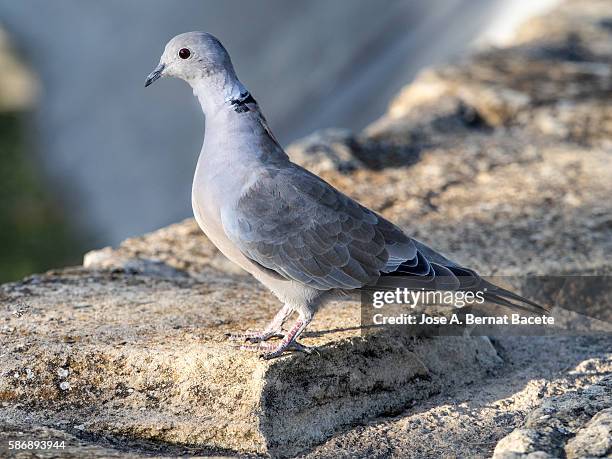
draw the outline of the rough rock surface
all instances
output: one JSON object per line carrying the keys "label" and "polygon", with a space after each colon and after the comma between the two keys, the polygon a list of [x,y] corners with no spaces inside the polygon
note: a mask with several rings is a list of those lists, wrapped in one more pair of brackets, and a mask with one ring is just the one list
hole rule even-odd
{"label": "rough rock surface", "polygon": [[[268,363],[229,348],[223,334],[229,330],[261,326],[278,306],[270,294],[223,259],[190,220],[86,256],[83,267],[52,272],[1,287],[0,454],[5,454],[8,439],[65,438],[70,447],[64,454],[75,457],[131,457],[251,453],[325,458],[340,457],[609,457],[611,348],[611,335],[509,337],[402,338],[360,334],[358,311],[349,304],[332,304],[318,314],[304,342],[320,346],[320,355],[292,354]],[[608,274],[612,269],[612,201],[612,123],[612,10],[605,0],[568,1],[553,13],[524,25],[514,47],[480,53],[470,60],[424,73],[392,102],[388,113],[358,136],[340,130],[319,133],[288,148],[292,156],[343,190],[398,223],[411,234],[486,274]],[[602,301],[590,303],[583,311],[598,318],[605,331],[612,319],[608,291]],[[576,317],[555,311],[569,323]]]}
{"label": "rough rock surface", "polygon": [[4,416],[16,418],[52,426],[67,422],[67,427],[101,435],[109,433],[135,438],[257,452],[294,453],[321,441],[344,425],[396,410],[455,384],[472,383],[502,362],[488,339],[455,337],[431,339],[369,335],[361,338],[359,326],[359,307],[334,305],[323,310],[304,342],[319,347],[315,355],[291,355],[265,363],[254,354],[241,352],[229,346],[224,333],[260,326],[273,314],[277,302],[250,278],[210,272],[205,281],[156,273],[143,275],[122,271],[97,271],[78,268],[33,277],[21,283],[2,287],[2,302],[13,307],[12,314],[7,307],[3,341],[7,347],[0,377],[0,397],[8,405]]}
{"label": "rough rock surface", "polygon": [[500,441],[496,447],[493,459],[516,459],[530,457],[565,457],[569,459],[587,457],[609,457],[612,453],[612,375],[609,374],[593,385],[544,400],[541,406],[531,412],[525,419],[523,427],[517,429]]}

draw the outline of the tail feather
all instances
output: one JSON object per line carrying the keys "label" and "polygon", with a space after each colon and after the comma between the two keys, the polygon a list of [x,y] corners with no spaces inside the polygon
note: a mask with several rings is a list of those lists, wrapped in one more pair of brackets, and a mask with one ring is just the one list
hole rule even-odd
{"label": "tail feather", "polygon": [[481,278],[483,286],[487,290],[484,294],[485,299],[498,304],[523,310],[528,312],[545,313],[550,311],[550,309],[524,297],[489,282]]}
{"label": "tail feather", "polygon": [[507,307],[532,313],[546,313],[549,309],[533,301],[496,285],[482,278],[476,271],[459,265],[451,261],[420,242],[414,241],[417,246],[416,256],[399,265],[394,271],[382,273],[383,277],[391,276],[405,278],[408,288],[416,289],[422,287],[434,290],[449,290],[483,292],[484,299],[490,302]]}

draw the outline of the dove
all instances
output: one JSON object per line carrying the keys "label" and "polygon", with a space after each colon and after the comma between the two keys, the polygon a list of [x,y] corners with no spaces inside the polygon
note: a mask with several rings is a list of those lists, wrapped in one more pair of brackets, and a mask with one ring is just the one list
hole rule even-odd
{"label": "dove", "polygon": [[[174,37],[166,45],[158,65],[145,79],[145,88],[162,77],[176,77],[189,84],[200,103],[205,117],[205,133],[193,180],[192,205],[196,221],[211,242],[228,258],[253,276],[275,294],[283,305],[269,324],[263,330],[231,334],[229,339],[242,341],[241,349],[260,352],[263,359],[275,358],[289,350],[312,351],[298,340],[321,305],[346,293],[371,288],[388,276],[405,279],[423,279],[438,288],[449,290],[465,290],[484,289],[488,300],[507,306],[542,309],[539,305],[482,279],[475,270],[460,265],[403,232],[400,228],[335,188],[319,177],[291,161],[273,134],[256,100],[238,78],[228,52],[217,38],[206,32],[188,32]],[[283,325],[293,315],[297,315],[288,330],[283,331]]]}

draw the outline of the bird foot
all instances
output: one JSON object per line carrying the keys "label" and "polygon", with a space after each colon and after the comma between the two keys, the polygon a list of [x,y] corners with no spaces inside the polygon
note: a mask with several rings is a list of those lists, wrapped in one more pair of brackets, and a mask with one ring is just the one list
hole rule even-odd
{"label": "bird foot", "polygon": [[293,351],[303,352],[309,354],[316,351],[316,349],[311,347],[306,346],[298,342],[295,341],[290,343],[281,343],[279,346],[271,343],[265,343],[261,342],[254,344],[244,344],[237,346],[241,351],[262,352],[259,357],[264,360],[272,359],[281,356],[286,351],[292,350]]}
{"label": "bird foot", "polygon": [[251,331],[235,333],[226,333],[226,337],[231,341],[243,341],[254,343],[258,343],[273,338],[283,338],[284,336],[280,331],[276,331],[272,332],[263,330],[256,331]]}

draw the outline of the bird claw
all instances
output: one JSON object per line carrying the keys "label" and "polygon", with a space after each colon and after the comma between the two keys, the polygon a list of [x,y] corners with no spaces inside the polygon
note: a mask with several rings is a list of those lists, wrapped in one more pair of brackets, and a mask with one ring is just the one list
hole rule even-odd
{"label": "bird claw", "polygon": [[294,342],[287,344],[276,345],[269,343],[258,342],[254,344],[244,344],[234,346],[242,351],[262,352],[259,356],[260,359],[265,360],[269,360],[281,356],[285,351],[289,350],[307,353],[308,354],[315,352],[319,354],[316,348],[306,346],[298,342]]}
{"label": "bird claw", "polygon": [[310,354],[315,353],[320,356],[320,354],[317,348],[315,347],[306,346],[296,341],[294,341],[289,347],[299,352],[303,352],[307,354]]}
{"label": "bird claw", "polygon": [[277,348],[271,352],[260,354],[259,358],[263,360],[269,360],[278,357],[284,353],[284,351],[290,350],[299,352],[303,352],[307,354],[312,354],[313,352],[320,356],[319,351],[315,348],[306,346],[298,342],[294,342],[284,347],[282,345]]}
{"label": "bird claw", "polygon": [[282,338],[285,336],[279,332],[253,331],[246,331],[248,332],[232,333],[226,333],[225,336],[231,341],[240,341],[245,342],[258,343],[273,338]]}
{"label": "bird claw", "polygon": [[260,352],[264,351],[265,352],[272,352],[278,347],[271,344],[262,342],[250,344],[242,344],[234,345],[234,347],[242,351]]}

